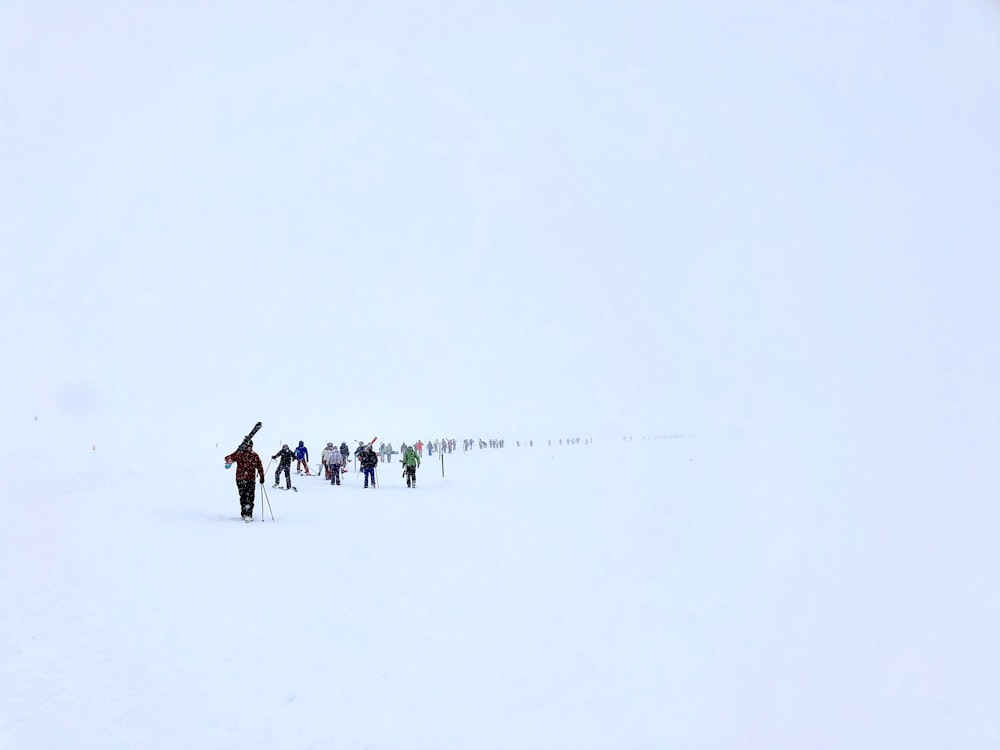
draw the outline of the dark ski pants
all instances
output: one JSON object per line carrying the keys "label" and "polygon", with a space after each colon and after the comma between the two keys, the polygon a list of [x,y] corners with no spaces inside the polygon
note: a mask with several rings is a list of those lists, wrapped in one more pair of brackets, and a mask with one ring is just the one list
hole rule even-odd
{"label": "dark ski pants", "polygon": [[287,488],[291,488],[290,469],[290,464],[281,464],[277,469],[275,475],[275,485],[280,484],[280,475],[284,473]]}
{"label": "dark ski pants", "polygon": [[341,485],[341,473],[339,465],[333,465],[332,468],[330,481],[332,485]]}
{"label": "dark ski pants", "polygon": [[407,487],[415,487],[416,481],[416,466],[405,466],[404,469],[404,473],[406,480]]}
{"label": "dark ski pants", "polygon": [[255,491],[255,480],[238,480],[236,483],[238,489],[241,507],[241,515],[246,516],[252,516],[254,507]]}
{"label": "dark ski pants", "polygon": [[375,485],[375,469],[367,467],[363,469],[364,475],[364,486],[366,489],[369,485],[369,477],[371,482],[371,486],[374,487]]}

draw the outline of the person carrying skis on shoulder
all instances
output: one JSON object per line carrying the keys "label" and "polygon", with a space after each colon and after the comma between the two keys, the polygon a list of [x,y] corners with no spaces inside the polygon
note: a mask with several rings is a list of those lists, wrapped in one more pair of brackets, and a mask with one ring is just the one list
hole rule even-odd
{"label": "person carrying skis on shoulder", "polygon": [[342,463],[345,468],[342,470],[346,472],[346,467],[349,462],[350,450],[345,440],[341,444],[339,449],[342,457]]}
{"label": "person carrying skis on shoulder", "polygon": [[259,475],[260,482],[262,489],[265,481],[264,469],[260,457],[253,449],[252,439],[224,459],[228,466],[235,462],[237,466],[235,476],[241,508],[241,515],[244,521],[248,522],[252,521],[255,495],[255,478]]}
{"label": "person carrying skis on shoulder", "polygon": [[329,459],[329,479],[332,485],[341,485],[342,466],[345,459],[343,455],[338,449],[334,448],[331,452]]}
{"label": "person carrying skis on shoulder", "polygon": [[304,470],[305,475],[309,476],[310,472],[308,464],[308,450],[304,445],[304,441],[300,440],[297,447],[294,452],[297,463],[296,473],[302,475]]}
{"label": "person carrying skis on shoulder", "polygon": [[373,489],[376,486],[375,479],[375,469],[379,461],[376,453],[374,449],[371,445],[362,444],[359,448],[358,459],[364,474],[364,487],[369,488],[369,478]]}
{"label": "person carrying skis on shoulder", "polygon": [[404,470],[403,474],[406,479],[407,487],[415,488],[416,482],[416,470],[420,465],[420,456],[413,446],[406,446],[403,453],[402,461],[404,466]]}
{"label": "person carrying skis on shoulder", "polygon": [[272,456],[272,460],[279,459],[279,464],[276,470],[274,484],[275,489],[279,487],[280,475],[284,473],[286,481],[286,489],[291,489],[292,485],[290,477],[290,466],[295,454],[287,444],[283,444],[281,449],[276,455]]}

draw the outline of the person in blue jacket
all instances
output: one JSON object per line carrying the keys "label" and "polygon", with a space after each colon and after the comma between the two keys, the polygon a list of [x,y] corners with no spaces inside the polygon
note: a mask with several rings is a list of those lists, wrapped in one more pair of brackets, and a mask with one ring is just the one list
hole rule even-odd
{"label": "person in blue jacket", "polygon": [[297,474],[302,475],[304,470],[305,475],[310,475],[310,472],[308,462],[308,451],[304,444],[304,442],[300,440],[295,451],[296,464],[297,468],[296,470]]}

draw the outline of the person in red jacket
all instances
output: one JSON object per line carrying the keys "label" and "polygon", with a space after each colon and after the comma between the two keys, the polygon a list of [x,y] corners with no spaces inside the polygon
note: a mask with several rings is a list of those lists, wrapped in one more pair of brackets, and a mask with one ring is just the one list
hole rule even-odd
{"label": "person in red jacket", "polygon": [[258,475],[262,487],[265,480],[264,468],[259,455],[253,451],[253,442],[249,441],[246,446],[225,457],[227,466],[235,462],[237,466],[235,477],[240,499],[242,519],[246,522],[251,522],[253,517],[255,490],[255,479]]}

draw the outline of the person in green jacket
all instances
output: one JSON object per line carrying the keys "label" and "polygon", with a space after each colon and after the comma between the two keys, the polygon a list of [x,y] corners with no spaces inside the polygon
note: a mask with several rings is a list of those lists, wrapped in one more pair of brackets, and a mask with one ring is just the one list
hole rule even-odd
{"label": "person in green jacket", "polygon": [[404,466],[404,470],[403,474],[406,479],[407,487],[415,488],[416,484],[416,470],[420,465],[420,457],[415,449],[411,446],[406,446],[403,452],[402,462]]}

